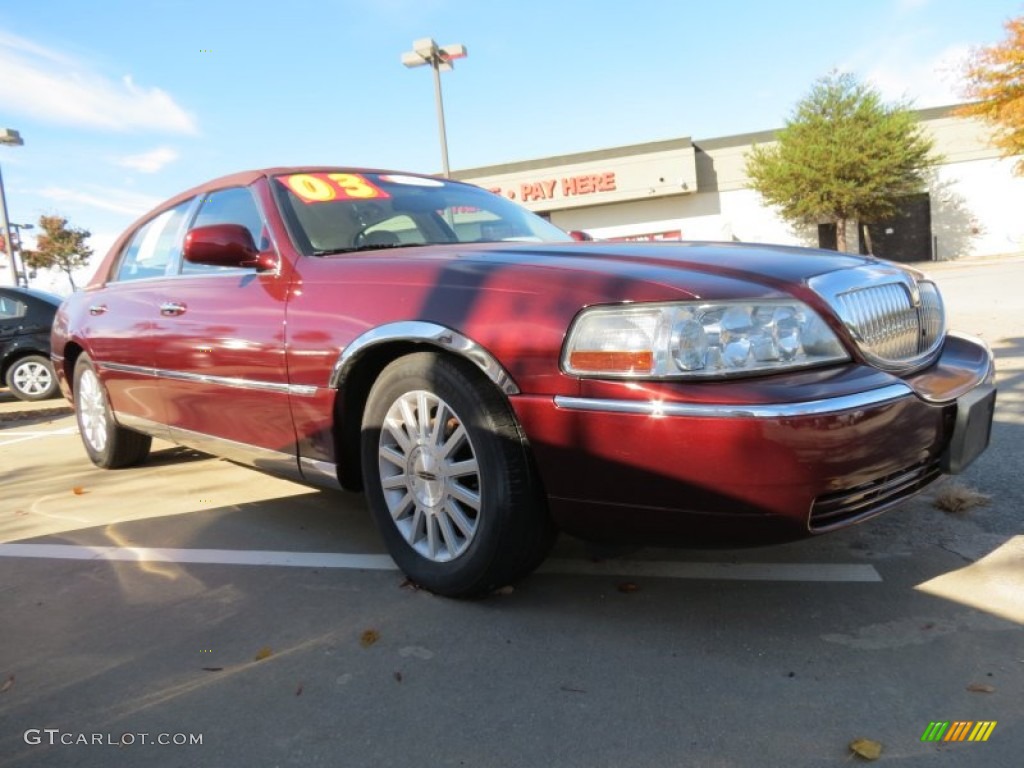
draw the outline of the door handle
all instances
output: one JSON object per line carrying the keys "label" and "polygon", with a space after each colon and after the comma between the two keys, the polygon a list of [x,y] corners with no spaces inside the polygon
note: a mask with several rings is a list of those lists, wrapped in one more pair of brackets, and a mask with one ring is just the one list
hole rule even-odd
{"label": "door handle", "polygon": [[160,305],[160,313],[165,316],[175,316],[183,314],[187,308],[185,304],[177,302],[166,302]]}
{"label": "door handle", "polygon": [[96,305],[91,305],[89,308],[89,313],[95,316],[100,315],[105,313],[108,309],[107,305],[103,304]]}

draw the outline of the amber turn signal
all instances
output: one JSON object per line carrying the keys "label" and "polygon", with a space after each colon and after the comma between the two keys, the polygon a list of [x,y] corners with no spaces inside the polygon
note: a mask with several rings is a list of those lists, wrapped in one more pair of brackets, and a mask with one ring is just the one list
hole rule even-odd
{"label": "amber turn signal", "polygon": [[570,364],[573,370],[583,372],[602,373],[640,373],[652,371],[653,363],[653,354],[652,350],[632,351],[585,351],[575,350],[570,355]]}

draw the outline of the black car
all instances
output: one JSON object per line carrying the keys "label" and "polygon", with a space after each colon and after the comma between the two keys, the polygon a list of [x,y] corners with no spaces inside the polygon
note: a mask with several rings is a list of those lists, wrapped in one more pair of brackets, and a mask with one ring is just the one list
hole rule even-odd
{"label": "black car", "polygon": [[17,398],[28,401],[44,400],[57,394],[58,384],[50,358],[50,334],[53,320],[61,301],[60,297],[32,289],[0,287],[0,378]]}

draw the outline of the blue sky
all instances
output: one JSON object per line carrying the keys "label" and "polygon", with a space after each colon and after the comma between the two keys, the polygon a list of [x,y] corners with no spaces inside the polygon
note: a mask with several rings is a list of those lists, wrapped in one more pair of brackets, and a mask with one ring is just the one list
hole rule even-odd
{"label": "blue sky", "polygon": [[403,68],[398,57],[420,36],[468,46],[469,56],[443,77],[451,167],[456,169],[683,136],[703,139],[779,127],[815,79],[836,68],[872,82],[889,99],[908,98],[919,108],[959,102],[956,71],[968,49],[1003,39],[1003,21],[1024,12],[1024,3],[1001,0],[848,0],[797,2],[687,0],[470,2],[466,0],[291,0],[284,2],[221,0],[91,0],[0,0],[0,127],[17,128],[25,140],[23,148],[0,147],[10,218],[17,223],[36,223],[41,214],[58,213],[94,233],[91,243],[99,256],[126,225],[162,199],[206,179],[245,168],[308,163],[365,166],[436,172],[441,168],[430,70]]}

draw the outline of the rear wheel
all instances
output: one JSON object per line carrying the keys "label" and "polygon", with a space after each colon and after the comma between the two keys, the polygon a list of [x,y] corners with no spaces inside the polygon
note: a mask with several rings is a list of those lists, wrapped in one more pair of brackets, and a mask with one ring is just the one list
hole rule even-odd
{"label": "rear wheel", "polygon": [[141,463],[148,455],[152,441],[151,437],[119,426],[114,419],[108,403],[106,393],[90,359],[84,353],[76,363],[74,375],[74,398],[76,415],[83,444],[89,457],[96,466],[111,469],[125,467]]}
{"label": "rear wheel", "polygon": [[56,394],[58,387],[57,381],[51,361],[42,355],[29,355],[15,361],[8,370],[6,376],[6,383],[16,398],[25,401],[36,401],[51,398]]}
{"label": "rear wheel", "polygon": [[434,592],[450,596],[471,596],[485,593],[524,576],[544,559],[554,539],[554,531],[538,489],[512,412],[500,393],[468,364],[433,353],[417,353],[398,359],[385,368],[371,390],[362,423],[362,466],[371,512],[393,558],[411,580]]}

